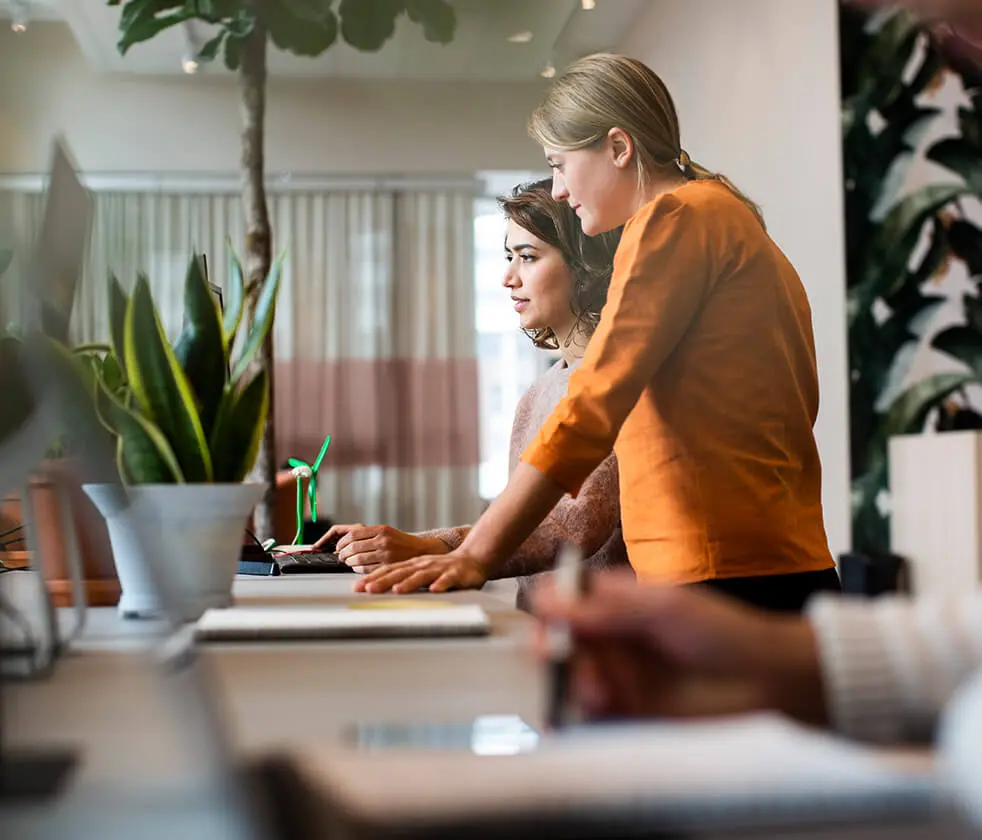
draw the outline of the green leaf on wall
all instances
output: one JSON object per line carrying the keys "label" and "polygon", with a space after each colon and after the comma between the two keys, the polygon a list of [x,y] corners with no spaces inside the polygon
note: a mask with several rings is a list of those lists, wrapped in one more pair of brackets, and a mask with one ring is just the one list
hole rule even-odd
{"label": "green leaf on wall", "polygon": [[856,309],[869,308],[879,298],[893,294],[901,287],[907,276],[907,264],[920,236],[925,223],[941,208],[966,192],[963,186],[956,185],[930,185],[922,188],[898,202],[882,222],[865,254],[865,268],[861,285],[856,291],[857,296]]}
{"label": "green leaf on wall", "polygon": [[891,406],[881,433],[883,443],[890,437],[895,435],[921,433],[931,411],[954,392],[974,381],[975,375],[971,373],[954,372],[935,374],[921,379],[905,390]]}
{"label": "green leaf on wall", "polygon": [[960,138],[950,138],[941,141],[931,147],[926,154],[929,159],[945,167],[961,176],[964,180],[970,191],[977,195],[982,193],[982,159],[977,148]]}
{"label": "green leaf on wall", "polygon": [[940,331],[932,340],[932,347],[961,361],[972,369],[976,377],[982,378],[982,335],[971,326],[953,326]]}

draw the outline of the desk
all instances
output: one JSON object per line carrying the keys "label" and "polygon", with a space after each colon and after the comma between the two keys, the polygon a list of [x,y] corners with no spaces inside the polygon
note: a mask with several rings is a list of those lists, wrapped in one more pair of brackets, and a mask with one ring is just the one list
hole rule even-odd
{"label": "desk", "polygon": [[[483,591],[416,596],[482,605],[491,617],[492,634],[486,638],[210,645],[201,653],[205,671],[210,677],[233,751],[241,755],[282,745],[335,742],[344,725],[355,720],[463,720],[485,713],[514,713],[540,724],[545,694],[544,675],[528,653],[533,620],[509,606],[507,598]],[[91,610],[85,634],[47,682],[13,686],[4,698],[11,744],[76,744],[85,750],[85,763],[69,794],[44,820],[55,819],[64,836],[82,836],[108,814],[117,822],[115,837],[171,838],[176,834],[184,840],[232,835],[227,831],[184,828],[179,821],[208,813],[208,803],[181,797],[203,762],[201,744],[188,743],[187,730],[178,725],[179,704],[173,703],[159,671],[145,656],[160,626],[153,622],[121,620],[113,609]],[[306,602],[331,603],[369,596],[351,594],[352,578],[334,575],[237,580],[234,592],[239,603]],[[777,836],[799,840],[861,838],[908,840],[929,835],[933,839],[969,837],[961,825],[913,823],[818,830],[755,832],[752,836]],[[120,794],[144,794],[155,792],[149,809],[118,809]],[[51,837],[25,829],[24,837]]]}
{"label": "desk", "polygon": [[[534,621],[510,606],[506,595],[477,591],[413,597],[480,604],[491,617],[492,635],[480,638],[207,645],[200,660],[212,681],[234,750],[248,752],[288,743],[336,741],[345,725],[355,721],[457,721],[488,713],[513,713],[539,724],[545,697],[544,675],[528,653]],[[199,757],[180,740],[179,709],[146,654],[160,632],[160,622],[121,619],[114,608],[90,609],[85,632],[48,681],[15,685],[5,691],[5,722],[11,744],[78,744],[86,750],[86,762],[76,782],[81,791],[181,781]],[[374,596],[351,593],[352,576],[314,575],[238,579],[234,591],[237,603],[341,603]]]}

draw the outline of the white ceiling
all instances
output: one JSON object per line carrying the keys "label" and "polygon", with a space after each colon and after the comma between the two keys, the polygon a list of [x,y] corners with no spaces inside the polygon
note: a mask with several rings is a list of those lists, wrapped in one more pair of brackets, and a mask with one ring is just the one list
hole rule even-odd
{"label": "white ceiling", "polygon": [[[453,43],[444,46],[427,42],[418,27],[403,17],[395,37],[376,54],[364,54],[340,42],[316,60],[272,50],[269,58],[270,74],[278,77],[519,81],[536,79],[542,67],[552,62],[558,67],[581,54],[613,48],[624,39],[648,0],[597,0],[593,11],[582,10],[580,0],[451,0],[457,11],[457,30]],[[32,20],[65,20],[90,63],[101,72],[158,75],[182,74],[182,58],[210,36],[207,27],[198,25],[166,31],[148,43],[137,45],[124,58],[117,51],[119,7],[109,7],[105,0],[27,0]],[[526,44],[511,44],[506,37],[523,29],[533,32],[533,40]],[[227,74],[220,61],[200,69],[199,73],[216,76]],[[9,17],[16,0],[0,0],[0,18]]]}

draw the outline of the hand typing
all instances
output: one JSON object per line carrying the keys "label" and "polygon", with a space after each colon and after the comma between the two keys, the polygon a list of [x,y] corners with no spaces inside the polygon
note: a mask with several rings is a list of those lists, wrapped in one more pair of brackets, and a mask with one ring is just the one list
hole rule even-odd
{"label": "hand typing", "polygon": [[374,593],[391,592],[401,594],[414,592],[423,587],[428,587],[431,592],[441,592],[453,589],[479,589],[487,580],[487,573],[484,565],[474,556],[459,549],[441,556],[424,556],[394,564],[379,567],[355,583],[355,591]]}
{"label": "hand typing", "polygon": [[449,549],[439,538],[426,538],[403,532],[389,526],[382,525],[366,526],[362,524],[345,524],[334,526],[313,545],[315,550],[329,550],[336,543],[333,549],[340,559],[359,573],[368,573],[388,565],[424,555],[445,554]]}

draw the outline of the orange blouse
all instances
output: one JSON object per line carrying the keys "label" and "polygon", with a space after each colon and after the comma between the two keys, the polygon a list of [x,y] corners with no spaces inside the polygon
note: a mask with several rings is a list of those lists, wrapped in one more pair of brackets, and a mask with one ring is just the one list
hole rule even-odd
{"label": "orange blouse", "polygon": [[821,508],[821,466],[813,431],[818,408],[817,366],[809,303],[796,271],[750,211],[725,185],[711,181],[690,182],[642,207],[626,224],[616,255],[607,304],[579,368],[571,376],[568,391],[521,457],[575,496],[586,477],[613,449],[619,461],[622,527],[630,561],[641,580],[667,583],[821,570],[833,567]]}

